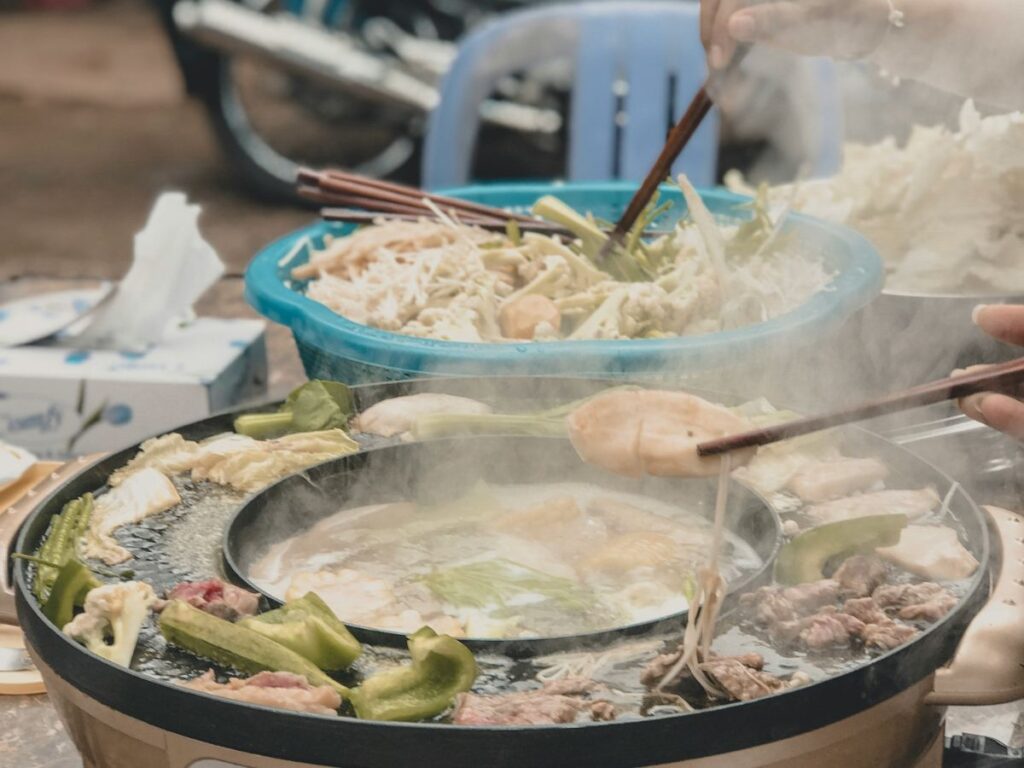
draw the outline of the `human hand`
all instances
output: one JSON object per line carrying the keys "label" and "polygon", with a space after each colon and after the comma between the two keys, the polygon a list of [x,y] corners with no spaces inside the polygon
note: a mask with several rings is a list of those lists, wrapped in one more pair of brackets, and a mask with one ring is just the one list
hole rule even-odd
{"label": "human hand", "polygon": [[[1019,399],[1003,394],[985,392],[972,395],[959,401],[960,408],[967,416],[1018,439],[1024,440],[1024,403]],[[1024,305],[982,305],[974,310],[973,320],[981,329],[998,340],[1024,347]]]}
{"label": "human hand", "polygon": [[894,6],[887,0],[769,0],[765,2],[746,0],[701,0],[701,40],[707,52],[709,69],[723,69],[732,59],[737,43],[757,43],[799,54],[844,59],[862,59],[876,50],[885,38]]}

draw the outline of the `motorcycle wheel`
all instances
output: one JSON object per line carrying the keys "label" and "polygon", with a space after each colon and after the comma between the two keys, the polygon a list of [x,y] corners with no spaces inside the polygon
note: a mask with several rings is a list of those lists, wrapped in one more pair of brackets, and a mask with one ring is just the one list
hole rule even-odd
{"label": "motorcycle wheel", "polygon": [[[337,98],[334,94],[310,89],[301,81],[259,63],[232,56],[220,58],[214,86],[202,99],[222,150],[249,193],[272,202],[305,202],[295,194],[295,175],[300,166],[322,167],[327,166],[341,167],[366,175],[412,181],[417,172],[422,125],[414,116],[404,115],[404,122],[379,112],[372,107]],[[278,94],[266,94],[267,89],[278,90]]]}
{"label": "motorcycle wheel", "polygon": [[[375,177],[412,182],[417,181],[425,116],[357,99],[280,70],[253,57],[218,53],[208,58],[196,94],[203,104],[224,155],[250,194],[271,202],[307,203],[295,194],[296,171],[302,166],[332,166]],[[257,2],[262,11],[279,10],[283,4],[293,13],[303,3]],[[344,28],[353,22],[351,13],[332,22]]]}

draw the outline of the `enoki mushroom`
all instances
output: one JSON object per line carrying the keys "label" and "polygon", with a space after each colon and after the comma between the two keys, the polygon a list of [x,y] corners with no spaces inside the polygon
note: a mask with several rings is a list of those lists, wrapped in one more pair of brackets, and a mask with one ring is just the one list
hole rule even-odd
{"label": "enoki mushroom", "polygon": [[724,693],[699,666],[708,658],[716,624],[725,592],[725,585],[719,571],[719,559],[724,533],[724,520],[727,503],[730,469],[730,461],[727,453],[721,460],[715,508],[712,544],[708,566],[699,571],[692,597],[689,603],[687,623],[679,653],[679,658],[654,690],[660,691],[686,669],[711,697],[722,698]]}

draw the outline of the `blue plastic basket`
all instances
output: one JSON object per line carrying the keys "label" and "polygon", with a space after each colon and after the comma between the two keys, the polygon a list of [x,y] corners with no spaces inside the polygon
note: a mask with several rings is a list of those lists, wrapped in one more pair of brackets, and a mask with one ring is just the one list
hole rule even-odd
{"label": "blue plastic basket", "polygon": [[[261,314],[291,329],[308,377],[359,383],[398,380],[436,375],[461,376],[562,375],[601,377],[640,377],[672,372],[695,372],[732,365],[771,344],[818,341],[879,294],[883,281],[883,262],[869,242],[853,231],[798,215],[791,215],[786,228],[823,253],[827,269],[836,275],[829,287],[792,312],[749,327],[697,336],[636,340],[561,341],[538,343],[471,343],[443,341],[406,336],[354,323],[304,295],[304,285],[290,280],[290,269],[308,260],[310,245],[319,245],[325,234],[345,234],[351,226],[317,222],[269,244],[256,255],[245,273],[246,300]],[[537,198],[552,193],[577,210],[592,212],[598,217],[614,221],[626,206],[636,186],[629,183],[482,185],[449,191],[449,195],[519,211],[527,210]],[[717,189],[700,193],[714,215],[732,219],[750,218],[749,199]],[[686,212],[680,189],[666,185],[661,198],[676,202],[665,223]]]}

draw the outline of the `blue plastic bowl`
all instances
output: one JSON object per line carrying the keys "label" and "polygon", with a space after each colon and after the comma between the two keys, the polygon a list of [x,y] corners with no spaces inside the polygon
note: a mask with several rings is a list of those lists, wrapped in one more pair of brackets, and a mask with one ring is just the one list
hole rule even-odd
{"label": "blue plastic bowl", "polygon": [[[319,222],[298,230],[266,246],[254,257],[245,274],[246,299],[261,315],[290,327],[308,376],[357,383],[397,380],[436,375],[458,376],[561,375],[605,377],[655,375],[668,370],[694,372],[730,365],[773,343],[804,343],[819,340],[880,293],[884,277],[881,259],[870,243],[853,231],[799,215],[791,215],[786,229],[822,251],[827,269],[836,275],[829,287],[793,311],[768,321],[739,329],[696,336],[637,340],[599,340],[520,343],[471,343],[442,341],[401,335],[355,323],[303,295],[304,284],[290,280],[290,269],[308,260],[310,243],[319,245],[325,234],[342,235],[352,227]],[[575,208],[613,221],[628,203],[636,186],[628,183],[542,184],[476,186],[449,191],[450,195],[523,212],[540,197],[551,193]],[[707,206],[716,216],[736,220],[749,218],[749,198],[718,190],[700,192]],[[680,189],[666,185],[661,196],[676,203],[663,222],[668,223],[686,211]]]}

